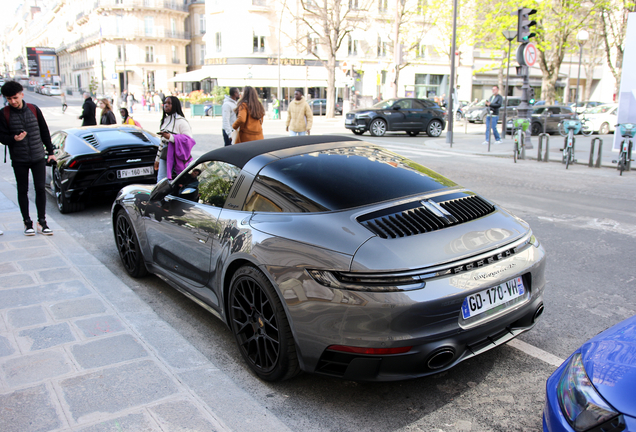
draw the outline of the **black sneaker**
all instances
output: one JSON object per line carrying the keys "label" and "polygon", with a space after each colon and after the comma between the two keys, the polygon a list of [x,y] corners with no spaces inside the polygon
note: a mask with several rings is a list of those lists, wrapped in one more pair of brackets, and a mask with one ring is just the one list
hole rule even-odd
{"label": "black sneaker", "polygon": [[46,235],[53,235],[53,231],[49,228],[45,220],[40,220],[38,223],[38,230],[41,234]]}
{"label": "black sneaker", "polygon": [[35,235],[35,231],[33,227],[33,222],[29,220],[24,222],[25,227],[24,234],[26,236],[33,236]]}

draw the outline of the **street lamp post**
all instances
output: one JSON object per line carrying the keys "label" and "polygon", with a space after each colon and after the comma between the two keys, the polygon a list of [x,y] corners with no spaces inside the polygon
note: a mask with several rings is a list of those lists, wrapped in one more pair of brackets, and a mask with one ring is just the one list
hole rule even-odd
{"label": "street lamp post", "polygon": [[285,0],[282,7],[279,21],[278,36],[278,86],[277,90],[278,108],[278,120],[282,117],[280,113],[282,109],[281,86],[281,33],[282,21],[287,0]]}
{"label": "street lamp post", "polygon": [[453,20],[452,37],[450,57],[450,83],[449,100],[447,114],[448,119],[447,128],[446,142],[452,149],[453,139],[453,121],[455,116],[454,113],[454,104],[453,97],[455,93],[455,63],[456,41],[456,37],[458,0],[454,0],[453,5]]}
{"label": "street lamp post", "polygon": [[512,40],[517,37],[517,32],[513,30],[507,30],[502,32],[503,35],[509,43],[507,67],[506,77],[505,94],[504,109],[502,123],[502,133],[505,139],[507,131],[507,108],[509,81],[509,68],[510,62],[511,44]]}
{"label": "street lamp post", "polygon": [[576,36],[578,44],[580,49],[579,58],[579,62],[577,80],[576,92],[575,107],[575,113],[577,109],[579,101],[579,87],[580,77],[582,58],[583,47],[589,38],[589,33],[585,30],[580,30]]}

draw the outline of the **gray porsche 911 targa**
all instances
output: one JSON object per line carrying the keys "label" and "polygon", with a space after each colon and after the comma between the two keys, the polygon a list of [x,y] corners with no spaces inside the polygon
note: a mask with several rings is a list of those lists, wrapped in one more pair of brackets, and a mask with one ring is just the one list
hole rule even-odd
{"label": "gray porsche 911 targa", "polygon": [[225,322],[229,327],[247,364],[263,380],[274,381],[291,378],[302,371],[361,381],[387,381],[423,376],[445,370],[460,362],[506,342],[532,327],[543,311],[545,252],[527,224],[496,204],[413,161],[375,145],[344,136],[308,136],[279,138],[243,143],[214,150],[198,158],[173,181],[164,180],[155,185],[130,185],[121,190],[112,208],[114,236],[124,268],[135,278],[153,272]]}

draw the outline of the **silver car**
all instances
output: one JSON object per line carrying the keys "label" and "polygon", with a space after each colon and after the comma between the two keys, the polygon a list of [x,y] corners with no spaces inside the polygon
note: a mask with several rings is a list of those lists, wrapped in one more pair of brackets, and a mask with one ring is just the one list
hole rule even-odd
{"label": "silver car", "polygon": [[419,164],[383,148],[350,137],[330,136],[305,136],[254,141],[216,149],[198,158],[172,181],[163,180],[156,185],[130,185],[121,190],[112,207],[114,236],[124,268],[135,278],[153,272],[225,322],[234,336],[244,360],[260,378],[270,381],[288,379],[303,371],[362,381],[390,381],[433,374],[504,343],[532,327],[543,311],[545,252],[526,223],[490,201]]}

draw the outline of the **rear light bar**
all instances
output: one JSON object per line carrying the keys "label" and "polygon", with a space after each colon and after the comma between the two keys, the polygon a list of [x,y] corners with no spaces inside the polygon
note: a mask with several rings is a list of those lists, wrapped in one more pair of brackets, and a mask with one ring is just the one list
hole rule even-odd
{"label": "rear light bar", "polygon": [[94,158],[79,159],[75,159],[69,164],[68,168],[73,168],[77,166],[82,163],[100,161],[104,160],[100,157],[92,157]]}
{"label": "rear light bar", "polygon": [[374,348],[356,347],[337,345],[331,345],[326,349],[333,351],[337,351],[357,354],[376,355],[385,355],[402,354],[407,352],[411,350],[412,346],[401,347],[387,348]]}

